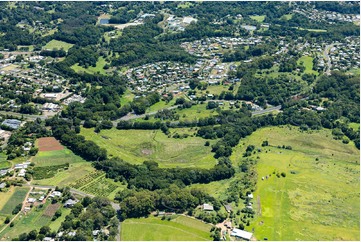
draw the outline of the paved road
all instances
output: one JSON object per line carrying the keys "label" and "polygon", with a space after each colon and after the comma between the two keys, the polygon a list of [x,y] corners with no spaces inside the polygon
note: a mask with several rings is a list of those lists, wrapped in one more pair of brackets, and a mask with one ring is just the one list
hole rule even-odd
{"label": "paved road", "polygon": [[258,111],[254,111],[252,112],[252,116],[257,115],[259,115],[272,112],[275,111],[277,111],[281,109],[281,105],[272,107],[262,110]]}

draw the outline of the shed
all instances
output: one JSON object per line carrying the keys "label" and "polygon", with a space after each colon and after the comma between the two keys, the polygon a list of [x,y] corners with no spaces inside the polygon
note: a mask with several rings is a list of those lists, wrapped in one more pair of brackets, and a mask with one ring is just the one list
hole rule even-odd
{"label": "shed", "polygon": [[232,212],[232,206],[229,204],[227,204],[223,206],[225,207],[225,208],[228,213],[230,213],[231,210]]}
{"label": "shed", "polygon": [[206,204],[203,204],[203,210],[208,211],[213,211],[214,210],[213,205],[208,204],[204,203]]}
{"label": "shed", "polygon": [[237,229],[236,228],[232,230],[231,235],[232,236],[240,238],[247,240],[250,240],[251,239],[253,234],[249,232],[243,230]]}

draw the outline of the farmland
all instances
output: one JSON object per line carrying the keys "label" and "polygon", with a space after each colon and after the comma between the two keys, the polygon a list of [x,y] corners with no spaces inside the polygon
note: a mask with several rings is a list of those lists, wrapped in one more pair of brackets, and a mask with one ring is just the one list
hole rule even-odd
{"label": "farmland", "polygon": [[49,41],[43,48],[44,49],[48,49],[50,50],[55,49],[59,49],[63,48],[66,52],[67,51],[73,46],[73,44],[67,43],[63,41],[53,40]]}
{"label": "farmland", "polygon": [[60,143],[60,142],[53,137],[42,137],[44,138],[40,138],[37,140],[37,144],[39,148],[39,151],[48,151],[59,150],[63,150],[64,148]]}
{"label": "farmland", "polygon": [[8,168],[11,167],[11,163],[5,159],[7,158],[5,154],[1,153],[0,156],[0,169]]}
{"label": "farmland", "polygon": [[210,233],[211,225],[209,225],[197,220],[183,216],[177,216],[177,217],[169,221],[158,218],[153,217],[136,219],[130,219],[126,220],[122,223],[121,240],[141,240],[145,241],[158,240],[169,240],[173,241],[177,240],[194,241],[211,240]]}
{"label": "farmland", "polygon": [[266,16],[267,15],[256,15],[254,16],[250,16],[250,18],[256,21],[261,23],[262,22],[263,22]]}
{"label": "farmland", "polygon": [[34,162],[36,166],[47,166],[60,165],[68,163],[72,164],[73,163],[81,162],[84,160],[78,156],[77,156],[71,151],[67,149],[62,149],[64,150],[45,151],[41,151],[34,157],[32,161]]}
{"label": "farmland", "polygon": [[303,56],[298,60],[298,64],[300,64],[302,62],[305,67],[305,69],[304,73],[311,74],[313,74],[317,76],[318,74],[318,72],[313,70],[312,67],[313,69],[313,58],[309,56]]}
{"label": "farmland", "polygon": [[29,190],[28,188],[15,188],[14,194],[13,192],[11,196],[12,197],[9,197],[5,196],[4,203],[0,211],[1,214],[7,215],[11,215],[13,210],[18,204],[22,203],[26,195]]}
{"label": "farmland", "polygon": [[110,156],[119,157],[130,163],[137,164],[141,163],[146,160],[153,160],[159,163],[161,167],[196,167],[209,168],[214,166],[216,162],[211,152],[211,147],[204,146],[205,140],[198,137],[191,137],[180,139],[168,138],[163,132],[156,130],[118,130],[114,129],[108,130],[103,130],[98,134],[94,133],[93,129],[87,129],[83,128],[80,134],[88,139],[93,141],[101,147],[106,148]]}
{"label": "farmland", "polygon": [[[272,240],[359,240],[359,201],[359,192],[360,187],[359,174],[359,151],[351,144],[346,145],[332,139],[331,131],[325,130],[303,133],[294,127],[288,128],[273,127],[260,129],[244,140],[245,146],[235,148],[242,149],[247,145],[252,144],[259,147],[263,140],[267,140],[271,146],[266,147],[267,151],[257,154],[260,158],[257,165],[258,175],[258,182],[257,189],[254,194],[255,199],[259,196],[261,213],[257,214],[256,218],[249,228],[255,228],[255,236],[259,239],[265,237]],[[293,150],[288,150],[277,148],[283,145],[291,145]],[[275,174],[285,171],[286,177],[277,178]],[[271,175],[269,179],[261,180],[267,175]],[[255,201],[256,211],[260,208]]]}

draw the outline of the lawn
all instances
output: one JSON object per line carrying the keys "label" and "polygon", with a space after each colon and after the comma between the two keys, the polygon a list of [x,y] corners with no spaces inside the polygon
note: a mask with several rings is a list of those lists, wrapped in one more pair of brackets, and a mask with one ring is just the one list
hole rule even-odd
{"label": "lawn", "polygon": [[56,219],[57,220],[51,222],[49,226],[50,227],[52,231],[58,231],[58,230],[60,227],[62,222],[65,221],[65,217],[70,214],[71,210],[72,209],[67,209],[63,207],[64,208],[60,208],[62,213],[62,215]]}
{"label": "lawn", "polygon": [[[1,214],[7,215],[11,215],[13,210],[18,204],[22,203],[26,195],[29,190],[29,188],[16,188],[14,194],[13,192],[10,198],[6,195],[5,194],[5,199],[2,201],[6,202],[2,207],[0,211]],[[1,195],[3,195],[2,192]]]}
{"label": "lawn", "polygon": [[351,123],[350,122],[348,126],[354,130],[357,131],[360,127],[360,123],[356,123],[352,122]]}
{"label": "lawn", "polygon": [[98,61],[96,63],[96,67],[90,66],[87,68],[85,68],[81,66],[77,63],[71,66],[71,67],[74,71],[78,73],[83,72],[89,73],[92,74],[100,72],[98,73],[105,75],[106,73],[104,69],[104,67],[106,64],[106,62],[104,58],[103,57],[99,57]]}
{"label": "lawn", "polygon": [[62,150],[46,151],[42,151],[38,152],[36,156],[32,159],[32,163],[33,161],[37,167],[40,166],[48,166],[59,165],[63,164],[68,163],[72,164],[73,163],[83,162],[84,160],[80,157],[76,155],[71,151],[68,149],[64,149]]}
{"label": "lawn", "polygon": [[286,14],[282,16],[281,19],[287,20],[287,21],[291,19],[292,19],[293,15],[294,14]]}
{"label": "lawn", "polygon": [[129,219],[125,220],[122,224],[121,239],[127,241],[127,240],[140,241],[201,241],[205,240],[207,241],[211,240],[210,233],[211,226],[195,219],[183,216],[178,216],[170,221],[169,221],[154,217],[135,219]]}
{"label": "lawn", "polygon": [[11,167],[11,163],[5,159],[7,159],[7,156],[5,154],[1,153],[0,154],[0,170],[2,169],[9,168]]}
{"label": "lawn", "polygon": [[59,49],[63,48],[66,52],[67,51],[74,45],[63,41],[53,40],[55,39],[53,39],[44,46],[43,49],[51,49],[49,50],[55,49]]}
{"label": "lawn", "polygon": [[[214,166],[216,161],[213,157],[210,146],[206,147],[204,139],[197,137],[191,137],[180,139],[169,138],[159,130],[117,130],[114,128],[110,130],[103,130],[98,134],[94,133],[94,129],[88,129],[82,128],[80,134],[84,136],[88,140],[92,140],[102,148],[106,148],[110,156],[119,157],[130,163],[137,164],[141,163],[146,160],[153,160],[159,163],[161,167],[196,167],[209,168]],[[211,141],[212,143],[216,141]]]}
{"label": "lawn", "polygon": [[250,16],[250,18],[260,23],[263,22],[266,16],[267,15],[253,15],[255,16]]}
{"label": "lawn", "polygon": [[86,175],[94,171],[96,169],[92,167],[90,162],[83,161],[83,162],[72,163],[67,170],[63,170],[57,173],[54,177],[46,179],[38,180],[34,180],[31,184],[38,185],[44,185],[61,186],[65,186],[71,184],[75,179]]}
{"label": "lawn", "polygon": [[[359,240],[360,206],[360,199],[359,195],[360,185],[359,151],[351,143],[346,145],[339,141],[332,139],[331,130],[323,130],[311,132],[301,132],[295,127],[272,127],[260,129],[244,139],[236,149],[244,150],[250,144],[260,147],[263,140],[267,140],[271,146],[263,147],[263,151],[257,154],[259,160],[257,164],[258,178],[257,189],[254,193],[254,205],[257,212],[255,219],[246,230],[255,229],[255,235],[258,240],[265,238],[272,240]],[[283,145],[292,145],[292,150],[276,148]],[[275,174],[285,172],[286,176],[278,178]],[[262,180],[267,174],[270,178]],[[258,203],[258,196],[260,200],[260,207]]]}
{"label": "lawn", "polygon": [[311,74],[313,74],[317,76],[318,74],[318,72],[313,70],[312,67],[313,69],[313,58],[309,56],[303,56],[298,59],[297,64],[301,64],[299,63],[303,62],[303,67],[304,65],[305,69],[304,73]]}

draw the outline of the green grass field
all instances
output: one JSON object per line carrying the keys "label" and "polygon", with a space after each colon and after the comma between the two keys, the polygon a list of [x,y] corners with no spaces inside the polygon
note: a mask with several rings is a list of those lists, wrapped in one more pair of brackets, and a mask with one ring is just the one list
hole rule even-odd
{"label": "green grass field", "polygon": [[302,61],[305,68],[305,69],[304,73],[311,74],[313,74],[317,76],[318,74],[318,72],[313,70],[312,67],[313,69],[313,58],[309,56],[303,56],[298,59],[297,64],[300,64]]}
{"label": "green grass field", "polygon": [[99,57],[98,62],[97,60],[96,65],[95,67],[91,66],[87,68],[85,68],[81,66],[77,63],[71,66],[71,67],[74,71],[78,73],[83,72],[89,73],[92,74],[100,72],[98,73],[105,75],[106,73],[104,69],[104,67],[106,63],[105,59],[103,57]]}
{"label": "green grass field", "polygon": [[70,165],[68,170],[64,170],[57,173],[54,177],[46,179],[38,180],[34,180],[31,184],[38,185],[44,185],[61,186],[65,186],[71,184],[75,179],[88,174],[94,171],[96,169],[92,167],[92,166],[90,162],[82,161],[84,162],[79,162],[71,164]]}
{"label": "green grass field", "polygon": [[357,131],[360,127],[360,123],[349,123],[349,128],[350,126],[353,130]]}
{"label": "green grass field", "polygon": [[194,120],[198,120],[199,118],[203,118],[211,116],[217,115],[217,113],[215,109],[211,110],[210,109],[206,109],[207,104],[205,103],[203,104],[194,105],[190,108],[186,109],[175,109],[180,116],[180,120],[187,120],[191,121]]}
{"label": "green grass field", "polygon": [[33,158],[32,162],[34,162],[36,166],[47,166],[58,165],[68,163],[72,164],[73,163],[82,162],[84,161],[81,157],[77,156],[70,150],[65,148],[66,149],[61,150],[47,151],[42,151],[38,152],[36,156]]}
{"label": "green grass field", "polygon": [[63,41],[54,40],[54,39],[50,41],[42,48],[45,49],[51,49],[49,50],[55,49],[59,49],[63,48],[66,52],[67,51],[73,46],[73,44],[67,43]]}
{"label": "green grass field", "polygon": [[253,15],[255,16],[250,16],[250,18],[260,23],[263,22],[266,16],[267,15]]}
{"label": "green grass field", "polygon": [[58,231],[58,230],[60,227],[62,222],[65,221],[65,217],[70,214],[71,210],[72,209],[60,208],[62,213],[62,215],[54,221],[51,221],[50,225],[48,226],[50,227],[52,231]]}
{"label": "green grass field", "polygon": [[211,152],[211,147],[204,146],[205,140],[198,137],[191,137],[180,139],[169,138],[159,130],[118,130],[114,129],[108,130],[103,130],[98,134],[94,133],[94,129],[85,129],[81,129],[81,134],[88,140],[92,140],[101,147],[107,149],[109,155],[116,157],[117,156],[128,162],[138,164],[146,160],[153,160],[159,163],[160,167],[198,167],[209,168],[214,166],[216,162]]}
{"label": "green grass field", "polygon": [[282,16],[281,19],[287,20],[287,21],[291,19],[292,19],[293,15],[294,14],[286,14]]}
{"label": "green grass field", "polygon": [[[268,140],[271,146],[262,148],[262,152],[256,155],[260,157],[257,165],[258,177],[257,189],[254,193],[254,204],[257,215],[255,219],[246,230],[255,229],[255,235],[258,240],[265,238],[272,240],[359,240],[360,206],[360,199],[359,195],[360,185],[359,151],[351,143],[346,145],[332,138],[331,132],[327,130],[315,131],[310,133],[300,132],[297,128],[277,127],[260,129],[242,141],[243,145],[239,145],[236,149],[244,150],[247,145],[252,144],[259,148],[263,140]],[[293,150],[288,150],[277,148],[278,145],[291,145]],[[278,173],[285,172],[287,176],[278,178],[273,172]],[[260,200],[261,214],[259,213],[258,196]],[[267,175],[272,175],[269,179],[261,180]]]}
{"label": "green grass field", "polygon": [[4,169],[9,168],[11,167],[11,163],[8,161],[7,160],[7,156],[5,154],[1,153],[0,154],[0,169]]}
{"label": "green grass field", "polygon": [[170,221],[169,221],[154,217],[135,219],[129,219],[125,220],[122,224],[121,239],[127,241],[127,240],[140,241],[170,241],[201,241],[205,240],[207,241],[211,240],[210,233],[211,226],[195,219],[183,216],[178,216]]}
{"label": "green grass field", "polygon": [[147,113],[149,112],[153,112],[161,110],[165,108],[167,108],[173,106],[175,103],[175,99],[171,100],[171,101],[167,103],[164,101],[160,101],[149,107],[146,111]]}
{"label": "green grass field", "polygon": [[16,188],[14,193],[12,194],[10,198],[9,197],[4,205],[3,205],[1,210],[0,211],[1,214],[7,215],[11,215],[13,210],[18,204],[22,203],[26,195],[29,190],[29,188]]}

